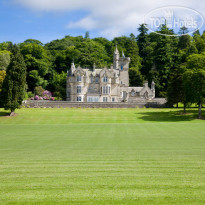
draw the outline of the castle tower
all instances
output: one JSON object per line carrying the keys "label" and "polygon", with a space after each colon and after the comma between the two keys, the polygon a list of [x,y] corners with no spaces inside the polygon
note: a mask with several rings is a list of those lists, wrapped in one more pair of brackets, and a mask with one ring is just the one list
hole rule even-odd
{"label": "castle tower", "polygon": [[128,87],[129,85],[129,67],[130,59],[129,57],[125,57],[124,53],[123,52],[123,56],[119,58],[119,64],[120,80],[120,84],[123,86]]}
{"label": "castle tower", "polygon": [[114,53],[113,62],[113,68],[115,69],[119,69],[119,59],[120,57],[119,52],[117,48],[117,45]]}

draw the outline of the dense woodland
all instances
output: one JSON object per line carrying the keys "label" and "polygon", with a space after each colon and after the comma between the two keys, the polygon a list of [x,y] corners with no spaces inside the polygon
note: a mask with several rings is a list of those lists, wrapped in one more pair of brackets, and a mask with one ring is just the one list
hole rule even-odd
{"label": "dense woodland", "polygon": [[[46,90],[51,91],[57,99],[65,99],[66,80],[67,72],[70,68],[71,63],[74,61],[76,66],[91,68],[95,62],[96,67],[109,67],[113,62],[113,54],[116,44],[120,52],[124,52],[125,56],[130,57],[131,61],[129,72],[130,80],[130,86],[141,86],[146,79],[150,84],[153,78],[156,84],[156,97],[167,97],[170,104],[177,104],[180,102],[187,106],[192,103],[197,103],[200,107],[204,101],[205,89],[205,33],[201,34],[197,30],[192,36],[188,35],[188,30],[184,26],[180,31],[181,36],[170,36],[175,33],[166,27],[166,25],[162,25],[160,31],[149,33],[147,27],[143,24],[138,27],[139,35],[130,34],[130,37],[124,36],[115,38],[111,41],[102,37],[90,39],[88,31],[84,36],[71,37],[73,36],[66,36],[62,39],[54,40],[44,45],[40,41],[33,39],[29,39],[17,45],[24,59],[26,67],[26,79],[25,98],[29,98]],[[11,59],[13,46],[12,42],[2,42],[0,45],[0,93]],[[164,34],[169,34],[169,36],[165,35],[160,35],[157,33]]]}

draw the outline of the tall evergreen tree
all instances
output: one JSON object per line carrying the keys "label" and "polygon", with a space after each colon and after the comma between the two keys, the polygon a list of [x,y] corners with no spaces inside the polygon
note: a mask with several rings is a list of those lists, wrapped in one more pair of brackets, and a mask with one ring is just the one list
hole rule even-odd
{"label": "tall evergreen tree", "polygon": [[158,80],[155,81],[157,90],[156,95],[158,96],[165,97],[166,95],[167,87],[167,83],[169,79],[170,72],[171,70],[175,65],[174,65],[177,54],[177,38],[173,36],[169,36],[174,34],[173,30],[168,29],[166,25],[164,24],[158,32],[158,33],[162,35],[156,35],[156,39],[157,39],[155,48],[154,53],[154,65],[153,69],[150,73],[150,77],[149,81],[151,81],[151,79],[156,79],[156,75],[158,75]]}
{"label": "tall evergreen tree", "polygon": [[138,27],[139,34],[136,38],[139,49],[139,54],[142,59],[141,64],[142,65],[140,70],[142,74],[145,78],[146,79],[148,79],[149,75],[149,73],[153,65],[153,54],[155,43],[156,42],[152,43],[151,44],[150,39],[148,33],[148,28],[147,30],[146,24],[141,24],[139,28]]}
{"label": "tall evergreen tree", "polygon": [[138,71],[141,67],[141,62],[142,60],[139,55],[139,49],[137,43],[135,39],[135,36],[132,34],[130,34],[130,38],[127,40],[126,47],[126,55],[131,58],[131,60],[130,67],[134,67],[138,69]]}
{"label": "tall evergreen tree", "polygon": [[144,50],[148,44],[148,27],[147,29],[146,24],[140,24],[140,27],[138,28],[139,34],[136,38],[138,45],[139,49],[139,53],[142,58],[144,55]]}
{"label": "tall evergreen tree", "polygon": [[178,107],[178,103],[180,102],[184,103],[185,101],[185,93],[183,85],[183,75],[186,69],[186,67],[182,65],[178,67],[177,67],[172,70],[170,74],[170,78],[168,82],[167,97],[169,104],[177,104],[177,108]]}
{"label": "tall evergreen tree", "polygon": [[85,38],[88,38],[86,39],[90,38],[90,35],[88,31],[86,31],[85,36]]}
{"label": "tall evergreen tree", "polygon": [[24,95],[26,84],[26,65],[24,61],[23,56],[21,55],[19,47],[15,44],[12,49],[11,61],[7,69],[7,74],[4,80],[2,88],[1,97],[1,101],[4,108],[11,111],[11,114],[14,113],[15,109],[19,108],[22,103]]}
{"label": "tall evergreen tree", "polygon": [[144,80],[142,75],[138,68],[134,67],[130,67],[132,68],[129,68],[129,78],[130,76],[129,82],[130,86],[143,86],[143,84]]}
{"label": "tall evergreen tree", "polygon": [[179,32],[179,34],[183,34],[179,37],[178,48],[181,49],[185,49],[189,47],[191,43],[191,36],[185,33],[188,33],[188,29],[186,27],[182,27]]}

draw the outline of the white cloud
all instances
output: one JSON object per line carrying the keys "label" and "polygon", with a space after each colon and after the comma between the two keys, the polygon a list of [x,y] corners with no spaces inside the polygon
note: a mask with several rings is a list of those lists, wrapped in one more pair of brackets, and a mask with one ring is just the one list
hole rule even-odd
{"label": "white cloud", "polygon": [[98,26],[97,22],[98,24],[98,22],[91,17],[87,16],[89,17],[86,17],[80,20],[81,21],[74,22],[72,21],[65,27],[70,28],[81,28],[89,30],[96,29]]}
{"label": "white cloud", "polygon": [[74,29],[79,28],[91,31],[91,33],[93,29],[98,30],[100,35],[110,38],[115,37],[113,36],[121,35],[133,32],[136,33],[136,30],[139,24],[143,22],[143,18],[149,11],[158,7],[170,5],[183,6],[189,7],[195,9],[199,11],[203,14],[205,7],[205,2],[198,0],[158,0],[156,1],[150,0],[90,0],[12,0],[15,2],[29,8],[34,10],[46,12],[61,11],[74,11],[85,10],[89,14],[78,21],[70,21],[66,27],[71,29],[72,28]]}

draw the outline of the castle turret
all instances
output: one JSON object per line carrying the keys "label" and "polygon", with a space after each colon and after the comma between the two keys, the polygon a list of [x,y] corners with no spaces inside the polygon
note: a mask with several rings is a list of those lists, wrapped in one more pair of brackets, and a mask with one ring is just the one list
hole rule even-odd
{"label": "castle turret", "polygon": [[151,87],[152,92],[153,92],[155,98],[155,85],[154,80],[152,80]]}
{"label": "castle turret", "polygon": [[114,69],[118,69],[119,67],[119,59],[120,57],[119,52],[117,48],[117,45],[114,53],[114,56],[113,61],[114,59],[113,64]]}
{"label": "castle turret", "polygon": [[93,72],[95,72],[96,66],[95,62],[94,64],[93,62]]}
{"label": "castle turret", "polygon": [[72,76],[75,70],[76,70],[74,62],[71,64],[71,74]]}
{"label": "castle turret", "polygon": [[146,81],[145,80],[143,88],[144,87],[148,87],[148,81]]}

